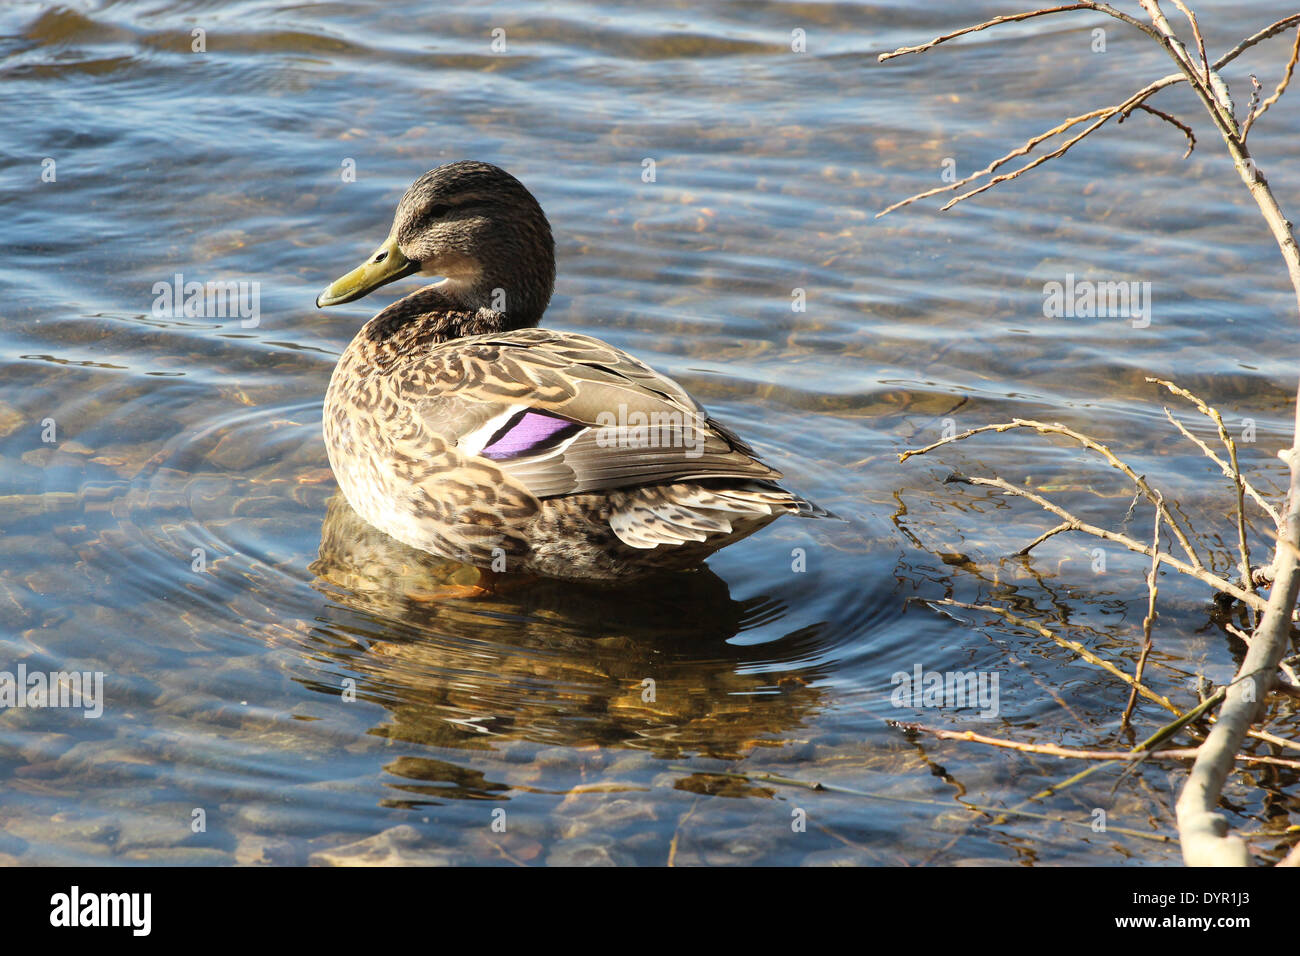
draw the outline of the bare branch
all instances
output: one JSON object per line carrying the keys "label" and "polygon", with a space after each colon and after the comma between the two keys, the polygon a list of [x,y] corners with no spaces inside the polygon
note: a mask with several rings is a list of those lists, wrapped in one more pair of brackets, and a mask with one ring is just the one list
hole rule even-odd
{"label": "bare branch", "polygon": [[[1197,445],[1208,458],[1220,467],[1224,475],[1235,483],[1239,481],[1242,488],[1274,521],[1276,526],[1281,524],[1281,518],[1276,509],[1268,502],[1263,497],[1235,467],[1235,462],[1231,465],[1219,457],[1200,439],[1192,433],[1165,408],[1166,415],[1170,422],[1190,441]],[[1235,442],[1232,450],[1235,455]],[[1159,381],[1154,378],[1149,381]]]}
{"label": "bare branch", "polygon": [[[1136,761],[1154,758],[1175,759],[1196,759],[1198,748],[1174,748],[1157,751],[1107,751],[1066,748],[1051,744],[1034,744],[983,735],[970,731],[955,731],[928,727],[917,723],[898,721],[890,721],[894,726],[907,732],[927,734],[941,739],[971,742],[1018,751],[1067,758],[1108,761]],[[1300,770],[1300,761],[1274,757],[1237,754],[1236,760],[1249,763],[1276,765]]]}
{"label": "bare branch", "polygon": [[1078,10],[1090,10],[1094,8],[1094,4],[1083,2],[1053,7],[1043,8],[1021,13],[996,17],[990,20],[937,37],[924,44],[899,48],[889,53],[883,53],[878,56],[878,63],[903,55],[921,53],[950,40],[1005,23],[1022,21],[1042,16]]}
{"label": "bare branch", "polygon": [[1189,21],[1198,49],[1203,69],[1203,74],[1208,82],[1210,73],[1210,67],[1207,59],[1204,41],[1195,14],[1180,0],[1172,0],[1175,6],[1180,10]]}
{"label": "bare branch", "polygon": [[1016,615],[1002,608],[991,605],[969,604],[946,598],[926,601],[926,604],[956,607],[989,613],[1001,617],[1014,625],[1033,631],[1073,651],[1086,661],[1105,670],[1113,676],[1133,688],[1144,697],[1161,706],[1176,716],[1182,717],[1182,712],[1168,698],[1149,689],[1112,663],[1100,657],[1084,645],[1060,635],[1043,625]]}
{"label": "bare branch", "polygon": [[1113,116],[1127,108],[1131,108],[1137,104],[1131,99],[1118,107],[1113,107],[1102,110],[1100,117],[1079,133],[1069,139],[1056,149],[1008,173],[995,176],[983,185],[953,198],[940,207],[940,211],[945,211],[958,203],[981,193],[999,184],[1013,179],[1046,162],[1063,155],[1076,144],[1103,125]]}
{"label": "bare branch", "polygon": [[1252,109],[1242,127],[1242,140],[1246,139],[1255,120],[1268,110],[1270,106],[1277,102],[1285,91],[1291,79],[1300,54],[1300,28],[1298,28],[1290,57],[1285,69],[1283,78],[1279,83],[1274,93],[1262,102],[1257,109]]}
{"label": "bare branch", "polygon": [[906,54],[921,53],[950,40],[1002,24],[1027,20],[1036,17],[1080,10],[1103,13],[1146,33],[1154,38],[1159,37],[1152,28],[1105,3],[1081,1],[1081,2],[1053,7],[1042,8],[1016,14],[1000,16],[935,38],[925,44],[900,48],[892,52],[878,55],[878,63]]}
{"label": "bare branch", "polygon": [[1051,129],[1031,138],[1018,148],[996,159],[986,167],[958,181],[917,194],[895,203],[877,213],[875,218],[879,218],[901,207],[942,192],[955,190],[985,175],[990,174],[1015,157],[1025,155],[1042,142],[1082,122],[1114,110],[1110,106],[1069,118]]}
{"label": "bare branch", "polygon": [[1015,419],[1008,423],[981,426],[939,441],[919,449],[908,450],[898,455],[900,463],[915,455],[925,454],[943,445],[962,440],[979,433],[992,431],[1000,433],[1015,428],[1032,428],[1043,434],[1058,434],[1069,438],[1104,457],[1112,466],[1128,477],[1145,497],[1164,514],[1164,519],[1195,568],[1202,569],[1204,565],[1169,509],[1164,505],[1163,500],[1149,485],[1143,476],[1139,476],[1127,463],[1117,457],[1108,447],[1089,436],[1057,423],[1050,424],[1033,420]]}
{"label": "bare branch", "polygon": [[1212,64],[1212,70],[1217,71],[1241,55],[1244,51],[1300,22],[1300,12],[1283,18],[1264,28],[1248,38],[1242,41]]}
{"label": "bare branch", "polygon": [[1055,535],[1072,529],[1072,525],[1068,522],[1063,522],[1040,536],[1013,554],[1018,557],[1028,555],[1031,550],[1039,544]]}
{"label": "bare branch", "polygon": [[1141,684],[1146,662],[1152,647],[1152,627],[1157,614],[1155,608],[1158,589],[1157,582],[1159,563],[1160,526],[1162,508],[1155,509],[1152,549],[1154,553],[1147,578],[1148,590],[1148,609],[1143,621],[1143,644],[1135,670],[1134,680],[1126,706],[1121,718],[1121,726],[1127,726],[1136,703],[1137,687]]}
{"label": "bare branch", "polygon": [[[1194,132],[1191,127],[1185,124],[1172,115],[1143,103],[1138,103],[1135,108],[1143,110],[1162,119],[1180,130],[1187,139],[1187,150],[1181,158],[1184,160],[1188,158],[1194,150],[1196,143]],[[1116,124],[1122,123],[1126,119],[1128,114],[1124,114]]]}
{"label": "bare branch", "polygon": [[[1300,393],[1297,389],[1293,446],[1279,453],[1290,469],[1290,483],[1272,562],[1273,583],[1268,602],[1197,567],[1193,567],[1121,535],[1084,523],[1040,496],[999,479],[953,477],[948,479],[995,487],[1035,502],[1078,529],[1154,558],[1203,581],[1263,612],[1232,686],[1254,692],[1226,694],[1211,732],[1200,749],[1177,804],[1177,819],[1184,859],[1190,865],[1223,864],[1248,865],[1251,859],[1241,838],[1228,835],[1227,823],[1215,810],[1241,743],[1252,727],[1290,638],[1300,584]],[[1300,250],[1293,228],[1246,146],[1244,131],[1238,126],[1226,88],[1215,72],[1257,43],[1300,22],[1300,12],[1281,19],[1243,41],[1208,67],[1199,27],[1181,0],[1171,0],[1188,16],[1202,61],[1198,67],[1160,8],[1159,0],[1138,0],[1152,23],[1148,27],[1102,3],[1081,3],[999,18],[917,48],[906,48],[894,53],[919,52],[959,35],[1005,22],[1076,9],[1096,10],[1133,25],[1160,42],[1203,105],[1222,138],[1238,174],[1257,205],[1279,249],[1300,307]],[[948,201],[945,209],[1058,156],[1105,123],[1114,112],[1105,112],[1053,152]],[[1229,448],[1232,475],[1238,486],[1240,509],[1245,485],[1237,467],[1234,448]],[[1115,112],[1128,113],[1151,94],[1140,91]],[[1272,102],[1283,93],[1295,68],[1290,63]],[[1251,571],[1247,561],[1243,569],[1246,587],[1251,587]],[[1300,58],[1300,40],[1298,36],[1292,59]],[[1239,517],[1239,538],[1244,535],[1244,517]]]}
{"label": "bare branch", "polygon": [[[953,474],[946,481],[999,488],[1009,494],[1027,499],[1062,519],[1072,523],[1072,530],[1078,530],[1095,537],[1116,542],[1129,550],[1153,557],[1152,549],[1128,536],[1108,530],[1078,519],[1064,509],[1039,495],[999,478],[982,478]],[[1199,580],[1257,610],[1264,610],[1267,603],[1258,595],[1247,591],[1228,581],[1209,572],[1203,567],[1195,567],[1166,553],[1157,552],[1160,562]]]}

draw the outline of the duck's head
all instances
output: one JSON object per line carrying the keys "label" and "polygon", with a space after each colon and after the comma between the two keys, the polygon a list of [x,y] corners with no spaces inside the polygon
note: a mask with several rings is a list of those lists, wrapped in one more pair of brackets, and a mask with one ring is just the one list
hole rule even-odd
{"label": "duck's head", "polygon": [[361,265],[332,283],[315,300],[319,308],[353,301],[386,284],[417,273],[443,278],[433,286],[448,306],[473,311],[483,307],[508,314],[511,327],[537,324],[549,301],[555,278],[554,245],[549,223],[538,202],[516,178],[492,164],[462,160],[430,170],[413,183],[399,202],[388,236]]}

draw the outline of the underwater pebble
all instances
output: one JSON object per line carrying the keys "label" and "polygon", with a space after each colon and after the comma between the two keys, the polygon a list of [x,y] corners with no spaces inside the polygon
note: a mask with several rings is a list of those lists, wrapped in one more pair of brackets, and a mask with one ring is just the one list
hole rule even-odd
{"label": "underwater pebble", "polygon": [[235,820],[254,831],[276,834],[301,834],[318,832],[319,824],[309,807],[274,805],[262,803],[253,803],[241,807],[235,814]]}
{"label": "underwater pebble", "polygon": [[242,833],[238,836],[234,856],[236,865],[251,866],[273,865],[278,866],[300,866],[306,863],[306,848],[299,843],[287,840],[266,837],[256,834]]}
{"label": "underwater pebble", "polygon": [[604,866],[625,866],[633,864],[633,859],[625,853],[607,846],[588,842],[583,843],[565,842],[551,852],[546,858],[546,866],[579,866],[583,867]]}
{"label": "underwater pebble", "polygon": [[28,735],[24,737],[17,751],[19,758],[26,763],[35,763],[54,760],[63,755],[75,745],[76,738],[69,734],[54,732],[48,732]]}
{"label": "underwater pebble", "polygon": [[309,864],[327,866],[448,866],[461,865],[471,862],[470,858],[461,852],[441,849],[423,849],[417,846],[423,835],[411,825],[399,825],[367,838],[343,846],[311,853]]}
{"label": "underwater pebble", "polygon": [[5,823],[5,832],[12,837],[22,839],[35,848],[53,845],[65,846],[70,844],[93,845],[101,849],[96,852],[109,852],[110,847],[116,840],[118,829],[115,821],[106,817],[87,818],[73,818],[66,814],[56,814],[47,818],[28,816],[8,819]]}
{"label": "underwater pebble", "polygon": [[151,808],[148,813],[125,815],[117,820],[118,835],[114,845],[119,853],[131,851],[175,847],[187,841],[198,842],[197,838],[205,836],[191,831],[192,807],[172,805]]}
{"label": "underwater pebble", "polygon": [[555,770],[571,770],[575,771],[581,769],[581,760],[574,751],[566,748],[553,747],[538,752],[533,759],[533,764],[538,767]]}
{"label": "underwater pebble", "polygon": [[593,832],[605,832],[618,829],[641,822],[648,824],[657,821],[658,817],[650,802],[625,799],[615,799],[603,802],[586,812],[576,815],[562,826],[561,834],[566,839],[572,839]]}
{"label": "underwater pebble", "polygon": [[641,752],[619,757],[611,762],[606,769],[607,774],[612,775],[654,771],[661,767],[662,762],[647,753]]}
{"label": "underwater pebble", "polygon": [[540,751],[538,745],[525,741],[510,741],[495,747],[495,751],[499,758],[508,763],[522,764],[534,762]]}
{"label": "underwater pebble", "polygon": [[27,423],[29,417],[20,412],[16,407],[5,402],[0,402],[0,438],[5,438]]}

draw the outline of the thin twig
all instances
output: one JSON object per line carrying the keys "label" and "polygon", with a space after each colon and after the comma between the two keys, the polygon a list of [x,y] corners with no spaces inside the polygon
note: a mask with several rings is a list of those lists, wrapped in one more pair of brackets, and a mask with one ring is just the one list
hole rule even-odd
{"label": "thin twig", "polygon": [[[1199,748],[1176,748],[1161,750],[1127,751],[1108,751],[1067,748],[1052,744],[1034,744],[983,735],[970,731],[955,731],[928,727],[915,722],[893,721],[894,726],[908,732],[929,734],[939,739],[970,742],[1023,752],[1075,759],[1110,761],[1141,761],[1153,758],[1176,759],[1180,760],[1195,759]],[[1237,754],[1237,760],[1245,763],[1266,764],[1300,770],[1300,760],[1248,754]]]}
{"label": "thin twig", "polygon": [[[1160,118],[1179,129],[1185,136],[1187,140],[1187,148],[1181,159],[1185,160],[1190,156],[1196,146],[1196,139],[1194,132],[1190,126],[1182,122],[1172,115],[1168,113],[1143,103],[1138,103],[1135,107]],[[1121,123],[1127,118],[1127,114],[1116,122]]]}
{"label": "thin twig", "polygon": [[992,173],[1012,159],[1026,154],[1041,143],[1084,121],[1113,112],[1114,107],[1106,107],[1068,118],[1053,128],[1032,137],[1019,147],[992,161],[988,166],[957,181],[919,193],[890,205],[876,214],[875,218],[879,218],[901,207],[942,192],[953,191],[981,177]]}
{"label": "thin twig", "polygon": [[[1121,120],[1140,107],[1179,128],[1189,138],[1184,160],[1190,155],[1195,145],[1195,137],[1190,128],[1167,113],[1144,105],[1144,101],[1157,91],[1188,79],[1180,72],[1163,77],[1134,94],[1119,106],[1103,108],[1069,118],[1051,130],[1033,137],[1020,147],[994,161],[988,167],[957,182],[916,194],[893,204],[877,214],[876,218],[924,198],[955,189],[993,171],[1014,157],[1026,154],[1040,143],[1087,119],[1101,117],[1095,123],[1051,153],[994,180],[976,189],[958,196],[941,207],[942,211],[999,183],[1008,181],[1049,160],[1061,156],[1079,141],[1097,129],[1116,113],[1122,113]],[[903,48],[877,56],[879,62],[906,54],[923,52],[951,39],[998,25],[1050,14],[1075,10],[1090,10],[1106,13],[1159,38],[1154,30],[1102,4],[1076,3],[997,18],[938,37],[925,44]],[[1216,110],[1220,108],[1217,100],[1209,90],[1210,75],[1251,47],[1283,30],[1300,19],[1298,14],[1279,20],[1240,43],[1211,66],[1207,63],[1199,27],[1194,26],[1202,62],[1204,80],[1197,80]],[[1189,10],[1185,10],[1190,20],[1195,21]]]}
{"label": "thin twig", "polygon": [[1230,438],[1220,413],[1193,393],[1166,380],[1148,376],[1146,380],[1151,383],[1159,384],[1175,394],[1185,398],[1194,404],[1202,414],[1215,423],[1221,440],[1233,460],[1231,467],[1216,455],[1202,442],[1187,430],[1166,410],[1168,418],[1184,435],[1200,447],[1205,454],[1220,467],[1224,474],[1246,493],[1273,519],[1275,526],[1281,527],[1281,516],[1245,478],[1237,467],[1235,442]]}
{"label": "thin twig", "polygon": [[1273,94],[1263,101],[1258,108],[1251,111],[1242,127],[1242,141],[1246,139],[1254,121],[1264,114],[1273,104],[1277,102],[1285,91],[1291,79],[1300,54],[1300,28],[1298,28],[1289,60],[1285,68],[1284,75]]}
{"label": "thin twig", "polygon": [[1041,624],[1019,617],[1004,609],[993,605],[971,604],[947,598],[926,601],[926,604],[956,607],[993,614],[1001,617],[1014,625],[1034,631],[1073,651],[1085,660],[1105,670],[1113,676],[1133,688],[1144,697],[1158,704],[1177,716],[1181,716],[1181,710],[1167,698],[1146,687],[1112,663],[1100,657],[1081,643],[1062,636]]}
{"label": "thin twig", "polygon": [[940,207],[940,211],[946,211],[962,201],[973,197],[1001,183],[1012,180],[1052,159],[1062,156],[1076,144],[1106,123],[1112,116],[1132,109],[1144,98],[1151,94],[1143,90],[1118,106],[1102,110],[1099,118],[1054,150],[1029,162],[1011,172],[997,175],[981,186],[956,196]]}
{"label": "thin twig", "polygon": [[1182,0],[1171,0],[1174,4],[1184,15],[1189,21],[1198,49],[1202,65],[1204,78],[1208,81],[1210,77],[1210,68],[1206,54],[1205,44],[1195,15],[1191,9],[1186,6]]}
{"label": "thin twig", "polygon": [[876,62],[884,62],[898,56],[921,53],[950,40],[999,25],[1004,23],[1017,22],[1041,16],[1077,10],[1088,10],[1093,9],[1094,4],[1083,2],[1035,10],[1016,14],[999,16],[979,24],[961,29],[935,38],[921,45],[899,48],[892,52],[879,54]]}
{"label": "thin twig", "polygon": [[[1216,705],[1223,699],[1224,691],[1220,690],[1188,712],[1179,714],[1174,721],[1162,726],[1147,738],[1130,749],[1132,753],[1142,755],[1155,748],[1158,744],[1171,737],[1184,727]],[[1099,763],[1085,769],[1062,781],[1032,795],[1017,806],[1022,807],[1029,803],[1042,800],[1059,793],[1110,766],[1110,763]],[[1137,767],[1142,764],[1139,759],[1128,766]]]}
{"label": "thin twig", "polygon": [[[1164,410],[1167,418],[1180,433],[1199,448],[1205,456],[1220,466],[1224,475],[1233,481],[1239,493],[1246,492],[1272,517],[1276,515],[1275,511],[1237,471],[1234,479],[1234,469],[1217,456],[1200,438],[1195,435],[1165,407]],[[1244,499],[1239,502],[1238,521],[1239,543],[1239,558],[1242,554],[1240,546],[1244,541],[1245,524],[1244,513]],[[1255,587],[1255,575],[1247,573],[1247,585],[1253,591]],[[1248,562],[1248,550],[1244,554]],[[1235,458],[1235,446],[1233,452]]]}
{"label": "thin twig", "polygon": [[1285,30],[1295,24],[1300,24],[1300,12],[1285,17],[1262,29],[1255,34],[1239,43],[1233,48],[1213,63],[1212,71],[1219,71],[1224,66],[1238,57],[1247,49]]}
{"label": "thin twig", "polygon": [[[915,797],[901,797],[876,793],[764,772],[740,772],[716,770],[706,772],[710,775],[741,779],[780,786],[788,786],[819,792],[828,792],[862,797],[896,803],[909,803],[951,808],[953,804],[948,801],[931,800]],[[1091,828],[1090,822],[1072,820],[1063,816],[1039,813],[1017,809],[999,808],[959,802],[956,807],[983,815],[1003,817],[1007,814]],[[1122,827],[1108,826],[1106,832],[1122,834],[1165,843],[1172,842],[1171,837]],[[684,767],[669,766],[668,770],[695,773],[701,772]]]}
{"label": "thin twig", "polygon": [[1072,525],[1068,522],[1063,522],[1038,537],[1015,553],[1014,556],[1026,556],[1034,547],[1055,535],[1072,529]]}
{"label": "thin twig", "polygon": [[[1164,513],[1164,519],[1195,569],[1203,569],[1204,565],[1174,517],[1158,495],[1145,480],[1106,446],[1093,438],[1058,423],[1046,423],[1034,420],[1014,419],[1010,422],[977,427],[938,441],[919,449],[910,449],[898,455],[900,463],[915,455],[923,455],[943,445],[963,440],[984,432],[1003,432],[1016,428],[1031,428],[1043,434],[1058,434],[1069,438],[1104,457],[1112,466],[1127,476],[1149,501]],[[1067,520],[1073,520],[1073,516],[1068,516]]]}
{"label": "thin twig", "polygon": [[1158,507],[1155,512],[1152,547],[1154,554],[1147,579],[1148,587],[1148,609],[1143,621],[1143,643],[1135,670],[1134,683],[1131,688],[1129,698],[1121,718],[1121,727],[1127,727],[1137,699],[1137,687],[1141,685],[1146,662],[1152,647],[1152,628],[1156,615],[1157,581],[1159,565],[1160,523],[1162,512]]}
{"label": "thin twig", "polygon": [[[983,478],[954,474],[947,477],[946,482],[970,484],[997,488],[1015,496],[1022,497],[1036,504],[1065,521],[1071,522],[1073,530],[1081,531],[1094,537],[1115,542],[1134,552],[1153,556],[1152,549],[1130,537],[1083,521],[1054,503],[1024,488],[1019,487],[999,478]],[[1204,568],[1191,565],[1166,553],[1156,552],[1160,562],[1199,580],[1224,593],[1232,596],[1251,607],[1262,610],[1266,607],[1266,602],[1258,595],[1245,590],[1223,578],[1213,574]]]}

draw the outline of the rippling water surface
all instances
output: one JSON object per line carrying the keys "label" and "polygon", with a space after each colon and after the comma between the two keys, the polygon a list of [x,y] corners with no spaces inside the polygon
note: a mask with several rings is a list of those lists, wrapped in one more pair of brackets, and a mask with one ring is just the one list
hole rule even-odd
{"label": "rippling water surface", "polygon": [[[913,598],[995,602],[1051,626],[1131,672],[1145,614],[1144,560],[1061,535],[1024,560],[1006,557],[1052,524],[1025,503],[940,482],[952,468],[1025,482],[1096,518],[1123,519],[1130,495],[1107,466],[1055,441],[1003,433],[899,465],[896,453],[956,429],[1022,416],[1086,427],[1163,484],[1223,573],[1231,573],[1231,503],[1209,463],[1170,429],[1149,375],[1176,378],[1258,433],[1242,454],[1264,491],[1277,493],[1296,373],[1294,302],[1268,232],[1208,133],[1186,162],[1180,133],[1143,114],[1082,144],[1068,157],[945,213],[926,203],[873,219],[890,202],[972,171],[1065,115],[1112,103],[1168,69],[1159,50],[1107,23],[1107,52],[1093,52],[1095,18],[1046,18],[877,66],[875,54],[1016,8],[1004,4],[824,3],[127,3],[7,3],[0,13],[0,168],[0,670],[103,672],[104,714],[14,707],[0,713],[0,859],[28,863],[930,864],[1171,863],[1176,770],[1150,765],[1112,792],[1113,770],[1036,807],[1053,818],[980,816],[965,807],[1008,807],[1079,769],[1056,759],[904,735],[886,720],[1105,750],[1132,743],[1118,725],[1128,688],[1046,637],[977,612],[943,614]],[[535,191],[556,229],[560,276],[546,324],[603,337],[676,377],[841,523],[782,520],[691,573],[615,592],[547,582],[481,599],[445,599],[438,589],[474,576],[368,530],[337,496],[320,436],[320,403],[335,360],[359,325],[392,294],[320,313],[314,295],[383,238],[396,198],[426,168],[462,157],[499,163]],[[1222,682],[1240,652],[1200,591],[1165,575],[1151,687],[1189,707],[1199,672]],[[1043,284],[1067,276],[1152,283],[1149,327],[1121,318],[1044,318]],[[1300,811],[1290,770],[1230,786],[1231,821],[1270,854]],[[916,668],[999,675],[998,710],[894,706],[892,676]],[[155,310],[156,287],[182,280],[256,282],[259,321]],[[1287,209],[1299,207],[1295,91],[1258,123],[1249,140]],[[1282,4],[1198,4],[1216,50],[1290,11]],[[1261,45],[1226,76],[1244,102],[1252,69],[1271,90],[1288,51],[1285,38]],[[1145,701],[1134,719],[1138,740],[1168,719]],[[1187,92],[1174,89],[1163,104],[1201,122]],[[1148,536],[1150,514],[1138,508],[1128,530]],[[1093,832],[1094,809],[1105,808],[1112,830]]]}

